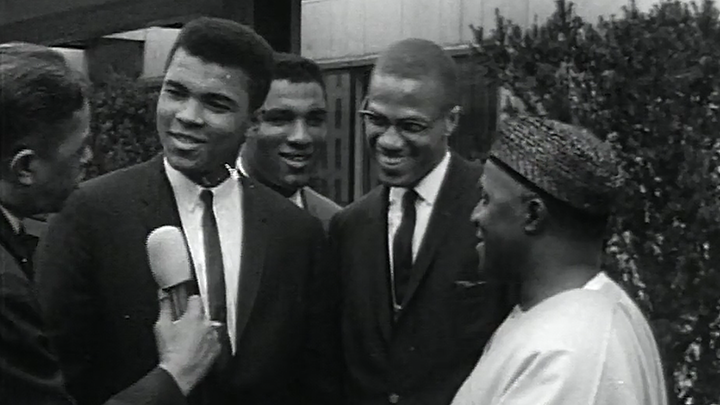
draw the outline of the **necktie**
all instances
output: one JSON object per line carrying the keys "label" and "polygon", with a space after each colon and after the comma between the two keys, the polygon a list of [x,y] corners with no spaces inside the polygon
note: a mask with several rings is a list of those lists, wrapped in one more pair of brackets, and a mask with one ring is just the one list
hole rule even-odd
{"label": "necktie", "polygon": [[19,252],[22,256],[21,265],[30,279],[34,278],[33,258],[36,247],[38,243],[38,237],[31,235],[27,233],[23,224],[21,224],[16,237]]}
{"label": "necktie", "polygon": [[409,188],[405,193],[402,199],[402,219],[394,238],[393,243],[393,275],[395,308],[399,309],[403,301],[406,288],[412,273],[413,261],[412,247],[413,235],[416,222],[416,212],[415,203],[418,197],[417,191]]}
{"label": "necktie", "polygon": [[226,323],[226,294],[223,259],[217,223],[213,209],[213,193],[206,189],[201,192],[200,197],[204,205],[204,210],[202,216],[202,225],[205,256],[205,263],[209,309],[209,316],[211,320],[219,322],[226,325],[219,330],[222,349],[217,366],[222,369],[231,355],[231,348]]}

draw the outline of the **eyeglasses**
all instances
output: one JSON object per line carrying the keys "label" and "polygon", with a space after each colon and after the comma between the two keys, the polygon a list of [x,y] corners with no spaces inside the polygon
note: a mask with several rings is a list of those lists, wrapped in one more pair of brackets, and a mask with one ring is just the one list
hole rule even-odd
{"label": "eyeglasses", "polygon": [[[389,130],[390,127],[394,127],[398,133],[404,136],[409,136],[418,135],[431,128],[434,124],[446,115],[442,114],[435,118],[428,121],[415,118],[409,118],[391,119],[381,114],[365,109],[368,103],[367,98],[362,105],[363,109],[358,111],[359,116],[363,119],[364,124],[367,129],[374,132],[379,131],[383,133]],[[455,106],[451,111],[452,115],[458,113],[460,108],[459,106]]]}

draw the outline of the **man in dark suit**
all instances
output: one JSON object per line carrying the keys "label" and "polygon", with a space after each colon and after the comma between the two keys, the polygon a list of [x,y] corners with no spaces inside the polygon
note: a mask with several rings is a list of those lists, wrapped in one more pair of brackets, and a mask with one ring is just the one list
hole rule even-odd
{"label": "man in dark suit", "polygon": [[321,221],[326,229],[333,215],[340,211],[340,206],[308,186],[316,164],[327,133],[327,112],[325,84],[319,66],[309,59],[293,54],[277,53],[275,59],[275,74],[269,92],[248,133],[248,138],[242,149],[237,162],[238,170],[277,191]]}
{"label": "man in dark suit", "polygon": [[[36,241],[25,232],[23,220],[33,215],[57,211],[82,177],[82,166],[90,159],[91,153],[88,146],[90,114],[82,80],[67,65],[62,55],[45,47],[26,43],[0,44],[0,142],[0,297],[0,397],[3,404],[34,405],[68,405],[74,403],[65,390],[57,359],[45,331],[43,319],[34,289],[32,255]],[[199,300],[193,300],[185,314],[176,323],[170,322],[169,311],[164,310],[155,326],[161,362],[137,382],[108,401],[106,405],[173,404],[183,403],[184,395],[209,369],[220,350],[220,343],[208,319],[203,315]]]}
{"label": "man in dark suit", "polygon": [[51,224],[38,253],[38,280],[40,295],[66,373],[68,387],[82,405],[97,404],[148,370],[155,361],[151,317],[158,309],[156,286],[145,253],[145,241],[151,231],[166,224],[183,228],[194,268],[196,285],[210,319],[225,325],[220,336],[224,347],[212,371],[189,396],[189,404],[272,404],[321,403],[319,384],[329,382],[318,376],[318,369],[328,363],[323,359],[327,309],[323,305],[323,232],[321,224],[281,196],[247,178],[238,181],[229,175],[247,128],[249,114],[263,104],[272,76],[272,49],[253,30],[228,20],[201,18],[184,25],[171,51],[157,106],[157,127],[164,154],[147,162],[86,182],[71,198]]}
{"label": "man in dark suit", "polygon": [[481,192],[475,187],[481,175],[481,169],[449,151],[447,139],[457,126],[459,116],[457,71],[454,61],[435,43],[418,39],[407,39],[394,44],[379,57],[372,73],[366,102],[361,112],[369,145],[378,165],[381,185],[337,214],[331,223],[330,236],[342,281],[342,328],[348,395],[351,404],[374,404],[397,403],[447,405],[477,361],[487,340],[510,308],[503,284],[489,278],[484,269],[478,269],[477,242],[470,216]]}

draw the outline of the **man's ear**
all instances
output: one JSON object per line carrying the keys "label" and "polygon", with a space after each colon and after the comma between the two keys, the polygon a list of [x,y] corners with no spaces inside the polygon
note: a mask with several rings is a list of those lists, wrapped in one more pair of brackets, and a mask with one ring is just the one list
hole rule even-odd
{"label": "man's ear", "polygon": [[10,170],[19,184],[26,186],[30,186],[34,184],[35,180],[35,171],[38,158],[37,154],[32,149],[22,149],[15,154],[12,158],[9,165]]}
{"label": "man's ear", "polygon": [[445,125],[446,129],[445,133],[447,137],[453,134],[459,124],[461,107],[457,105],[450,110],[446,116],[445,121]]}
{"label": "man's ear", "polygon": [[532,196],[525,201],[525,214],[524,229],[527,234],[532,235],[539,234],[542,230],[546,228],[549,220],[549,214],[546,203],[538,196]]}

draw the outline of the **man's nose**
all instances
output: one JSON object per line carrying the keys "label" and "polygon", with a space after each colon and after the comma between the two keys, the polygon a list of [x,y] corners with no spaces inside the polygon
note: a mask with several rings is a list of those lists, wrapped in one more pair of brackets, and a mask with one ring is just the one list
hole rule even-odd
{"label": "man's nose", "polygon": [[397,130],[395,126],[391,125],[382,133],[378,137],[377,142],[377,146],[384,149],[390,150],[401,149],[404,145],[404,140]]}
{"label": "man's nose", "polygon": [[184,124],[189,125],[202,125],[204,122],[202,114],[203,109],[202,105],[198,100],[189,99],[184,102],[180,111],[176,114],[176,118]]}
{"label": "man's nose", "polygon": [[309,133],[307,123],[303,119],[299,119],[294,121],[288,138],[288,142],[299,145],[307,145],[312,143],[312,138]]}

